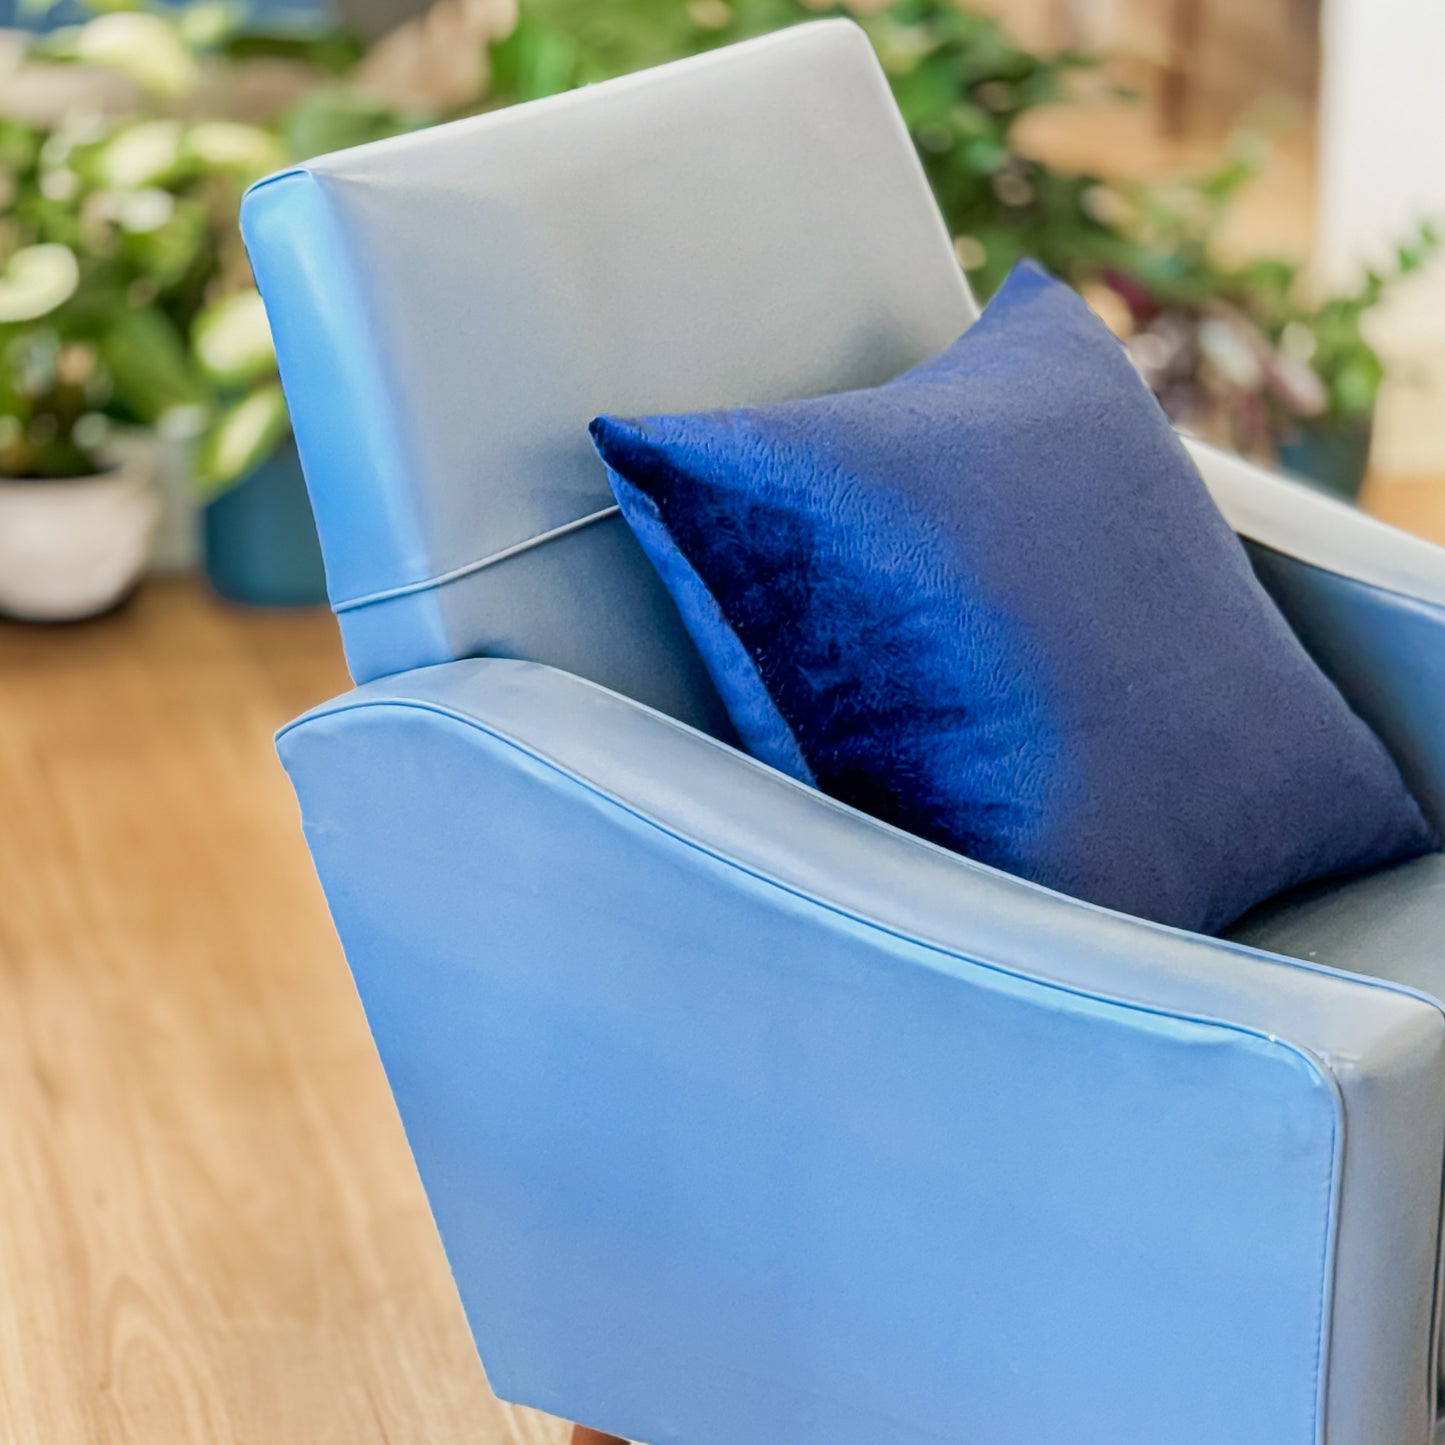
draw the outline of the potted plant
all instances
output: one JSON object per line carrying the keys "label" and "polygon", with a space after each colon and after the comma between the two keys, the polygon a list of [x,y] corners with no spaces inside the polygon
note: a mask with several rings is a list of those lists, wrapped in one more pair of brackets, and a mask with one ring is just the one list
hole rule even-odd
{"label": "potted plant", "polygon": [[1325,384],[1327,405],[1315,414],[1286,418],[1276,451],[1284,468],[1315,481],[1351,501],[1358,497],[1368,464],[1376,403],[1386,367],[1365,334],[1365,320],[1397,283],[1419,270],[1439,251],[1440,240],[1434,225],[1426,223],[1414,237],[1396,249],[1393,267],[1386,272],[1371,267],[1354,292],[1330,298],[1318,306],[1295,304],[1300,288],[1298,278],[1284,290],[1283,304],[1272,318],[1271,330],[1285,347],[1293,342],[1302,361],[1312,366]]}
{"label": "potted plant", "polygon": [[[35,69],[80,64],[126,82],[129,101],[106,120],[59,117],[49,129],[15,127],[26,165],[14,167],[39,212],[88,245],[80,266],[107,269],[126,334],[117,356],[98,338],[89,352],[50,348],[73,373],[81,354],[98,358],[85,405],[146,426],[164,425],[190,436],[196,500],[201,504],[202,564],[218,593],[253,605],[302,605],[325,600],[319,547],[278,379],[263,307],[252,282],[237,224],[240,197],[249,183],[297,158],[387,135],[432,117],[410,117],[342,82],[362,53],[346,38],[325,30],[307,35],[270,35],[243,28],[241,11],[203,2],[184,10],[108,9],[83,23],[32,40],[26,62]],[[26,438],[71,432],[67,414],[50,404],[55,421],[25,427]],[[72,473],[93,463],[56,443],[51,471]],[[74,417],[82,450],[102,435],[89,409]],[[259,104],[247,83],[251,69],[267,72]],[[130,577],[144,564],[144,540],[136,535]],[[19,254],[20,274],[32,275],[36,260]],[[79,530],[68,521],[57,533],[78,542]],[[116,269],[123,260],[141,265],[138,274]],[[113,216],[120,242],[100,224]],[[0,232],[0,263],[8,253]]]}
{"label": "potted plant", "polygon": [[50,128],[0,116],[0,613],[43,621],[91,616],[120,602],[144,570],[157,513],[147,448],[136,444],[136,428],[153,427],[167,413],[206,406],[207,394],[189,363],[179,316],[209,262],[196,215],[185,196],[153,187],[116,183],[136,151],[99,120]]}
{"label": "potted plant", "polygon": [[1317,301],[1300,264],[1271,258],[1226,268],[1213,260],[1208,243],[1213,227],[1196,225],[1189,239],[1165,232],[1135,257],[1132,271],[1111,267],[1086,271],[1081,289],[1125,341],[1139,369],[1176,423],[1189,432],[1268,463],[1275,463],[1343,499],[1357,499],[1368,465],[1375,404],[1386,368],[1365,333],[1365,320],[1393,286],[1425,265],[1440,247],[1435,228],[1427,223],[1398,248],[1390,270],[1370,269],[1356,290]]}

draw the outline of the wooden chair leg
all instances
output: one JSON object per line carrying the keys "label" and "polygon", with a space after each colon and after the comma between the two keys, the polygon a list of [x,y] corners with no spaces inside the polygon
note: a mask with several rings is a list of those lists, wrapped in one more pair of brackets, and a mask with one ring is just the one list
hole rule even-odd
{"label": "wooden chair leg", "polygon": [[620,1437],[596,1431],[581,1425],[575,1425],[573,1431],[570,1445],[628,1445]]}

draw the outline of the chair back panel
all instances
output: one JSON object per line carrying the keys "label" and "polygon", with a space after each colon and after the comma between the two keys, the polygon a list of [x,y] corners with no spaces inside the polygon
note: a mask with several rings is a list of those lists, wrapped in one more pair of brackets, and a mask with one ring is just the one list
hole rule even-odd
{"label": "chair back panel", "polygon": [[976,311],[884,76],[863,33],[847,21],[823,21],[563,96],[336,154],[262,182],[247,196],[242,225],[271,322],[351,669],[358,680],[474,654],[517,656],[568,668],[705,727],[723,728],[716,700],[671,605],[618,517],[585,430],[591,416],[753,403],[879,383],[950,343]]}

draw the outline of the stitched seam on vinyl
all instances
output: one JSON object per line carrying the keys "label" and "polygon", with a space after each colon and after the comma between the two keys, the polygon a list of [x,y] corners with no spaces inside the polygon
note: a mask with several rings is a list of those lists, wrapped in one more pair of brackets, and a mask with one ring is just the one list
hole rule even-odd
{"label": "stitched seam on vinyl", "polygon": [[562,524],[471,562],[430,577],[334,603],[333,611],[338,613],[440,587],[534,549],[544,544],[620,514],[620,508],[614,504],[587,515]]}

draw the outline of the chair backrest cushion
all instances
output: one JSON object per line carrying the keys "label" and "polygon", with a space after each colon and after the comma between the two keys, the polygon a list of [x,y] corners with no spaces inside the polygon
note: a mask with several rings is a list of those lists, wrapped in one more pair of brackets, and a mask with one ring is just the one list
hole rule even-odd
{"label": "chair backrest cushion", "polygon": [[586,429],[598,412],[661,412],[776,400],[877,384],[948,345],[977,313],[878,61],[861,31],[847,21],[822,21],[585,90],[333,155],[261,182],[246,198],[242,226],[269,315],[351,669],[358,680],[469,655],[519,656],[566,668],[725,736],[728,726],[668,597],[617,514]]}

